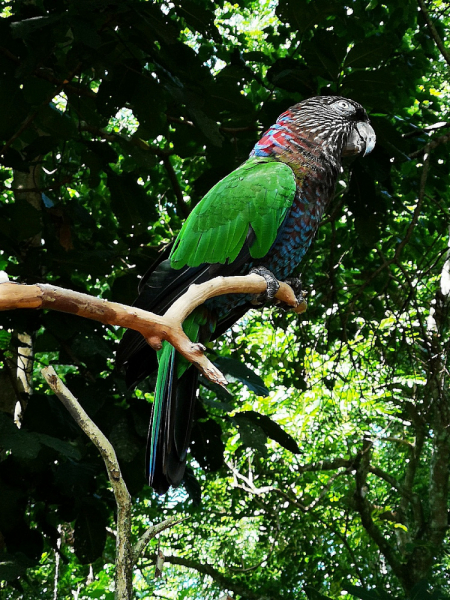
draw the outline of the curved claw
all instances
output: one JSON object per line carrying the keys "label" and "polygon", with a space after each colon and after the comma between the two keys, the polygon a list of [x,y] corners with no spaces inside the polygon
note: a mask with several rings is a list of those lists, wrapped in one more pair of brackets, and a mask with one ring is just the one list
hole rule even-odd
{"label": "curved claw", "polygon": [[299,304],[300,304],[306,301],[305,300],[304,295],[306,295],[306,291],[305,293],[302,288],[302,283],[300,277],[294,277],[286,280],[285,279],[285,283],[289,285],[292,289]]}
{"label": "curved claw", "polygon": [[[291,287],[293,291],[297,301],[297,306],[294,310],[295,313],[300,314],[306,311],[307,305],[305,298],[306,292],[302,288],[302,283],[300,277],[295,277],[287,279],[284,283]],[[287,305],[281,302],[278,306],[284,310],[293,310],[292,307]]]}
{"label": "curved claw", "polygon": [[206,351],[206,347],[203,344],[199,343],[192,343],[192,351],[202,353]]}

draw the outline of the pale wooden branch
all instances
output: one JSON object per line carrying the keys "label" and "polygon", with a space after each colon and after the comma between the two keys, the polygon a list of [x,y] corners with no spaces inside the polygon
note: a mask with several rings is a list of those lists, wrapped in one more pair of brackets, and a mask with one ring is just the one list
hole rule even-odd
{"label": "pale wooden branch", "polygon": [[97,426],[90,418],[70,391],[58,377],[52,366],[42,368],[42,373],[51,389],[62,402],[79,426],[95,445],[103,458],[116,502],[117,508],[116,562],[115,583],[115,597],[119,600],[129,600],[132,596],[133,554],[131,546],[131,498],[121,473],[120,468],[113,446]]}
{"label": "pale wooden branch", "polygon": [[153,526],[149,527],[139,539],[135,545],[133,549],[133,561],[135,565],[150,541],[152,539],[159,533],[187,519],[185,518],[179,518],[178,516],[174,516],[169,518],[166,520]]}
{"label": "pale wooden branch", "polygon": [[[267,493],[272,492],[282,497],[292,505],[298,508],[305,513],[315,508],[329,492],[336,478],[349,472],[353,465],[353,461],[344,461],[345,464],[341,464],[341,459],[337,459],[335,469],[345,466],[345,470],[337,471],[329,478],[318,497],[312,500],[310,504],[306,505],[299,502],[284,491],[277,487],[273,486],[265,486],[257,487],[253,482],[253,478],[251,474],[247,477],[241,473],[232,464],[224,462],[233,475],[233,487],[241,489],[249,494],[259,496]],[[310,469],[306,468],[303,472],[310,470],[325,470],[322,468]],[[240,479],[243,483],[238,482]]]}
{"label": "pale wooden branch", "polygon": [[[160,349],[164,340],[173,345],[177,351],[198,368],[209,380],[226,387],[227,381],[220,371],[208,360],[204,353],[205,348],[200,344],[194,343],[187,337],[182,328],[183,322],[194,309],[210,298],[226,294],[259,294],[266,291],[267,285],[264,279],[257,274],[232,277],[218,277],[199,285],[193,284],[167,311],[163,316],[139,309],[46,284],[24,285],[7,281],[0,284],[0,310],[11,310],[20,308],[37,309],[50,309],[73,314],[107,324],[130,328],[140,332],[154,350]],[[280,287],[275,297],[279,301],[291,306],[295,312],[300,314],[306,310],[306,302],[298,302],[292,289],[289,285],[280,282]]]}

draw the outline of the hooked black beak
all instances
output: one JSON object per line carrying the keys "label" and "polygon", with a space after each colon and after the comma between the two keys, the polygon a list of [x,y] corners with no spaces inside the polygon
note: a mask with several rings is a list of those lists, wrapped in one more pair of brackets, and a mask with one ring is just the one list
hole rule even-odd
{"label": "hooked black beak", "polygon": [[349,137],[346,144],[343,149],[342,156],[350,156],[363,153],[364,157],[374,149],[376,141],[376,135],[371,125],[367,122],[358,122]]}

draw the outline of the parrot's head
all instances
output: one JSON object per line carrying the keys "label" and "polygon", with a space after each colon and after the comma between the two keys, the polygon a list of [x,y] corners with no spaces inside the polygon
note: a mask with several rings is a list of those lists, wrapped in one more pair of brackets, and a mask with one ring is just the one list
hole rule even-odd
{"label": "parrot's head", "polygon": [[303,101],[292,107],[289,111],[298,127],[313,141],[332,150],[342,157],[352,156],[360,154],[366,155],[373,150],[376,140],[376,136],[365,110],[360,104],[350,99],[338,96],[316,96]]}

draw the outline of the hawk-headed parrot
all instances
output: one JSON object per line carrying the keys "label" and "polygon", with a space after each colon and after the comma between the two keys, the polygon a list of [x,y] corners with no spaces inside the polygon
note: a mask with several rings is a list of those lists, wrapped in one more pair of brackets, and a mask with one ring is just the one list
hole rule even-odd
{"label": "hawk-headed parrot", "polygon": [[[142,279],[139,287],[140,295],[135,304],[140,308],[161,314],[194,283],[201,283],[217,276],[245,275],[252,271],[262,274],[269,281],[284,280],[297,267],[315,236],[321,219],[333,195],[343,156],[369,153],[375,146],[375,135],[364,108],[356,102],[342,97],[320,96],[301,101],[284,112],[255,145],[248,160],[214,186],[195,207],[185,222],[175,242]],[[183,480],[198,387],[198,372],[166,341],[157,353],[146,342],[142,335],[129,329],[124,335],[117,354],[117,365],[125,367],[127,384],[133,387],[157,368],[157,380],[147,448],[147,464],[149,483],[159,493],[165,493],[170,485],[177,486]],[[252,306],[249,296],[241,294],[217,297],[209,300],[190,315],[182,326],[192,341],[203,343],[225,331]]]}

